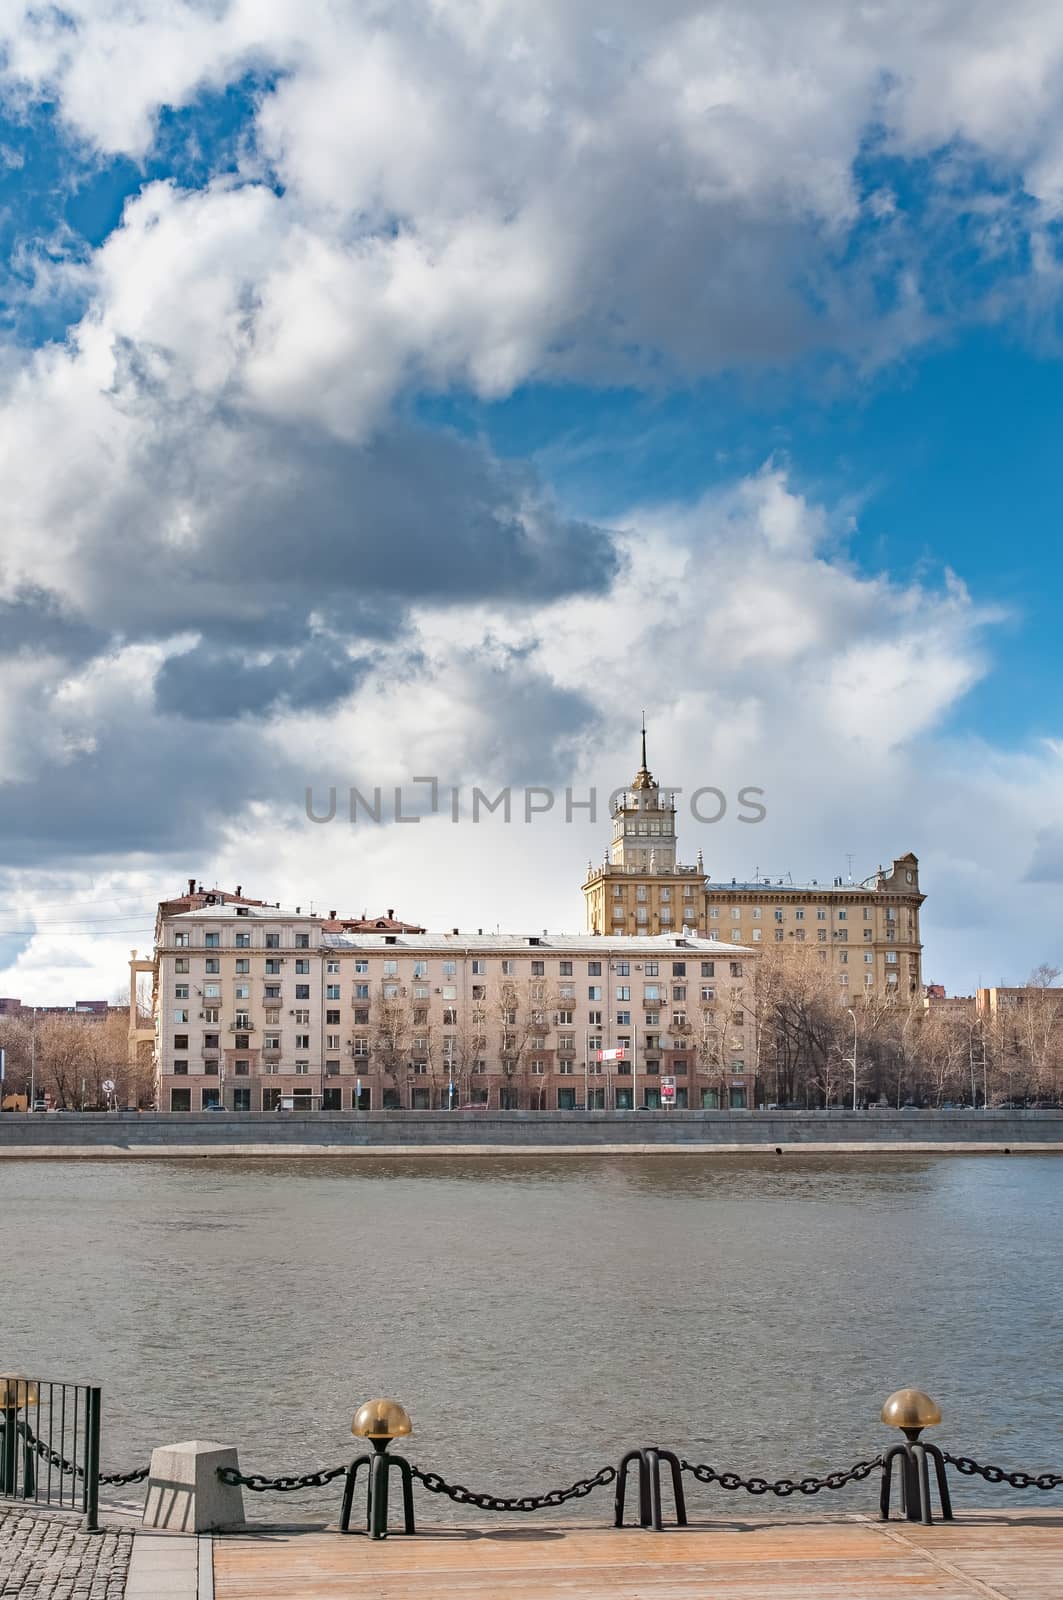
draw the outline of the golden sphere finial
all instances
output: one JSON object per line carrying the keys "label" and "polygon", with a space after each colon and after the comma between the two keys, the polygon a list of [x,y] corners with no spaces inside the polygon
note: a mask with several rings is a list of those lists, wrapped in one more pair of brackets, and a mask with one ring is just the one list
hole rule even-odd
{"label": "golden sphere finial", "polygon": [[884,1424],[901,1429],[910,1435],[916,1434],[924,1428],[939,1424],[942,1419],[941,1410],[935,1401],[921,1390],[906,1387],[891,1394],[883,1405],[880,1416]]}
{"label": "golden sphere finial", "polygon": [[353,1419],[351,1431],[355,1436],[373,1439],[389,1439],[410,1435],[412,1431],[412,1423],[405,1409],[399,1402],[389,1399],[375,1399],[367,1402],[360,1406]]}

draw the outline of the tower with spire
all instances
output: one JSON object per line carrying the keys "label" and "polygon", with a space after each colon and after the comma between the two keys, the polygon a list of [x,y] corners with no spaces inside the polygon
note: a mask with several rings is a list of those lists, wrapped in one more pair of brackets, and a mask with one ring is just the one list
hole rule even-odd
{"label": "tower with spire", "polygon": [[677,864],[676,806],[674,792],[660,787],[648,764],[646,722],[643,714],[641,730],[641,760],[631,784],[614,795],[611,819],[613,836],[601,865],[589,866],[583,887],[587,929],[607,936],[681,934],[684,928],[703,933],[704,867],[700,859],[696,865]]}
{"label": "tower with spire", "polygon": [[641,762],[629,789],[617,794],[613,810],[613,833],[608,859],[611,864],[626,869],[647,872],[673,872],[676,859],[675,797],[660,788],[648,766],[645,714],[643,714],[641,732]]}

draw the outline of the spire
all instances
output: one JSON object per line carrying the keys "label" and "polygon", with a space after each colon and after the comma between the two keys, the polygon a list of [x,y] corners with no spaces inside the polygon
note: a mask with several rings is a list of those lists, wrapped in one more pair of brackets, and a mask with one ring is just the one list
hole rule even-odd
{"label": "spire", "polygon": [[645,712],[642,716],[641,739],[641,765],[633,783],[633,789],[638,790],[648,789],[656,787],[647,763]]}

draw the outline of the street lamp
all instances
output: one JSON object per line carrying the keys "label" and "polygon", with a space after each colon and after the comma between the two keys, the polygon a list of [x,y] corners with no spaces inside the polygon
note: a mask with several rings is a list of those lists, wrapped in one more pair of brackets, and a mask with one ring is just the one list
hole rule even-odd
{"label": "street lamp", "polygon": [[857,1022],[855,1012],[851,1007],[847,1009],[853,1023],[853,1050],[851,1060],[853,1077],[852,1082],[852,1109],[855,1113],[857,1106]]}

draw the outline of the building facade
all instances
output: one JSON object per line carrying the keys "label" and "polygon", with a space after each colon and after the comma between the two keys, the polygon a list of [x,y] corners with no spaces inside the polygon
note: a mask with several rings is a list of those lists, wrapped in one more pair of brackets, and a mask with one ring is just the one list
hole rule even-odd
{"label": "building facade", "polygon": [[612,839],[601,866],[589,865],[583,889],[587,930],[604,937],[657,935],[684,929],[701,939],[720,940],[763,950],[805,945],[816,950],[840,1002],[850,1004],[859,997],[896,997],[907,1002],[923,993],[919,913],[925,897],[920,890],[918,859],[912,854],[900,857],[862,882],[796,883],[780,880],[714,882],[705,872],[700,852],[694,865],[679,863],[674,794],[659,787],[648,768],[643,730],[642,763],[629,789],[620,794],[613,809]]}
{"label": "building facade", "polygon": [[199,1111],[215,1105],[243,1111],[429,1109],[475,1106],[498,1109],[620,1109],[663,1104],[695,1106],[740,1108],[754,1103],[753,1039],[744,998],[754,951],[679,934],[612,940],[591,936],[500,936],[364,931],[324,918],[218,894],[213,903],[160,913],[155,956],[156,1068],[160,1111]]}

